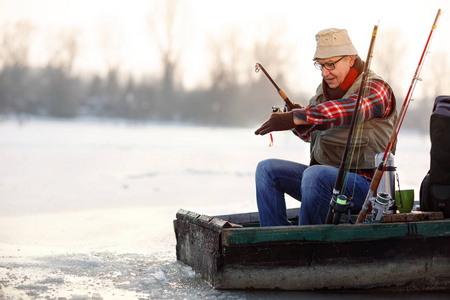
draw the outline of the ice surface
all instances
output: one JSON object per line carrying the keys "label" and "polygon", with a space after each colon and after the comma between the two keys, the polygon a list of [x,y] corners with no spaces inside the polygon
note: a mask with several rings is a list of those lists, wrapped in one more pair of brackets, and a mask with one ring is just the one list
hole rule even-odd
{"label": "ice surface", "polygon": [[[182,208],[211,215],[251,211],[256,211],[254,184],[254,170],[259,160],[274,157],[303,162],[308,162],[309,145],[300,141],[290,133],[274,133],[274,147],[268,147],[270,138],[253,135],[254,128],[212,128],[187,126],[115,123],[111,122],[34,120],[20,124],[11,120],[0,122],[0,299],[38,298],[63,299],[287,299],[305,294],[215,291],[191,268],[175,260],[175,239],[172,222],[178,209]],[[397,148],[396,163],[403,188],[414,188],[417,194],[421,180],[428,170],[429,158],[429,137],[401,132]],[[296,200],[287,199],[288,208],[300,205]],[[322,298],[307,294],[316,300]]]}

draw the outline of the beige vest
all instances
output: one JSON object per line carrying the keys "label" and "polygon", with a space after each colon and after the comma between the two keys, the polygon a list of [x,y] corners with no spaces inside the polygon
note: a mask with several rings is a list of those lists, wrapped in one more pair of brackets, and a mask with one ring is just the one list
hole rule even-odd
{"label": "beige vest", "polygon": [[[392,97],[392,113],[386,118],[376,118],[365,121],[362,127],[362,135],[354,141],[356,148],[352,157],[351,155],[352,151],[349,151],[347,163],[351,160],[351,165],[350,169],[371,169],[375,168],[374,158],[377,153],[384,152],[391,136],[395,122],[397,118],[395,97]],[[334,127],[324,131],[315,131],[311,132],[311,154],[315,159],[320,164],[338,167],[340,166],[343,154],[347,142],[350,125]],[[323,92],[321,83],[317,90],[317,94],[312,97],[309,104],[317,105],[326,101]],[[362,75],[360,75],[342,98],[349,98],[350,95],[358,93],[362,79]],[[370,70],[369,78],[374,79],[382,79]],[[353,132],[354,137],[356,133],[356,127]]]}

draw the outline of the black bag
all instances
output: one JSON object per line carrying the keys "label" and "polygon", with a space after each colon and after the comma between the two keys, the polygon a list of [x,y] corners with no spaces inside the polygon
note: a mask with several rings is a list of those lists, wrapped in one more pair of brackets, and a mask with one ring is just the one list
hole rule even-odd
{"label": "black bag", "polygon": [[421,185],[420,192],[420,209],[423,211],[443,211],[445,218],[450,217],[450,96],[438,96],[435,101],[431,117],[430,124],[431,152],[430,150],[430,169],[428,173],[425,177]]}

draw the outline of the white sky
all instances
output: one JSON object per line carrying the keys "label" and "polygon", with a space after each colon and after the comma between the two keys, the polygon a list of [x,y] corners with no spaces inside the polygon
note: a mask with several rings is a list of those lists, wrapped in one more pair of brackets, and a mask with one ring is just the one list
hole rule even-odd
{"label": "white sky", "polygon": [[[289,47],[293,47],[295,56],[292,67],[286,76],[290,85],[285,90],[294,89],[299,86],[311,85],[309,91],[313,91],[321,75],[311,66],[315,45],[314,34],[327,27],[346,28],[362,58],[365,59],[373,26],[379,22],[378,39],[382,39],[383,33],[388,33],[394,29],[400,32],[406,47],[407,64],[401,68],[402,73],[406,73],[405,90],[410,81],[418,62],[438,9],[443,10],[431,48],[431,53],[442,51],[448,54],[450,50],[449,34],[450,28],[450,0],[385,1],[359,1],[355,0],[341,1],[247,0],[212,1],[208,0],[181,0],[183,25],[182,66],[184,86],[191,87],[208,82],[207,76],[211,60],[207,55],[208,41],[225,39],[228,30],[237,29],[241,36],[240,42],[244,41],[251,45],[257,40],[264,40],[272,29],[282,23],[286,24],[283,39]],[[76,64],[77,71],[104,71],[106,60],[120,63],[121,69],[136,75],[157,78],[160,74],[160,65],[156,44],[150,33],[149,26],[149,19],[159,20],[159,14],[155,9],[160,1],[128,0],[93,1],[89,0],[0,0],[0,26],[25,19],[35,26],[35,42],[32,49],[32,59],[35,64],[40,65],[47,59],[49,39],[54,38],[59,30],[75,30],[79,33],[80,49]],[[244,63],[243,69],[252,73],[257,57]],[[103,42],[107,37],[108,43]]]}

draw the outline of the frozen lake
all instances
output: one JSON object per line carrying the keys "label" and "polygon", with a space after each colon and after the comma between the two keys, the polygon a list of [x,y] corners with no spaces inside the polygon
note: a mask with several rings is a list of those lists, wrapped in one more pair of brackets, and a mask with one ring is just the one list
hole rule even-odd
{"label": "frozen lake", "polygon": [[[307,163],[309,159],[309,144],[303,143],[290,133],[274,133],[274,147],[269,147],[269,137],[254,136],[254,128],[212,128],[189,126],[142,124],[107,121],[68,121],[34,120],[20,124],[11,120],[0,122],[0,288],[0,299],[54,298],[81,299],[283,299],[294,297],[303,297],[311,299],[340,299],[340,295],[329,295],[321,293],[296,293],[226,292],[213,290],[190,268],[176,261],[172,221],[180,208],[210,215],[250,211],[256,211],[254,176],[255,165],[262,159],[274,157]],[[429,137],[406,132],[400,132],[396,161],[402,189],[414,188],[418,199],[419,186],[429,167]],[[287,199],[288,207],[299,206],[296,200]],[[341,295],[347,299],[360,295]]]}

